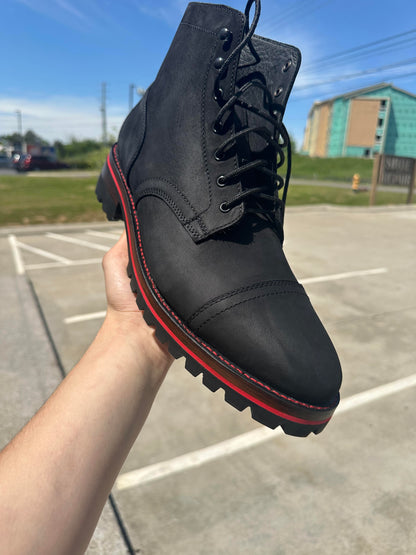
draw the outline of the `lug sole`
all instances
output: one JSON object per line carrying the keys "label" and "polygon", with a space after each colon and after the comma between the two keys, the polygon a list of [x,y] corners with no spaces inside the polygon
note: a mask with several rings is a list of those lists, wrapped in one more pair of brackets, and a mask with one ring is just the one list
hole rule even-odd
{"label": "lug sole", "polygon": [[156,337],[163,343],[167,343],[170,353],[176,358],[185,357],[185,367],[194,376],[202,375],[202,382],[209,389],[215,392],[220,388],[224,390],[225,401],[241,412],[249,407],[253,419],[273,429],[280,426],[286,434],[305,437],[312,432],[318,434],[325,428],[339,402],[339,396],[336,402],[326,407],[319,407],[298,401],[270,388],[234,365],[190,330],[186,326],[168,305],[157,289],[147,268],[141,244],[139,222],[130,190],[118,163],[115,145],[108,157],[97,183],[96,195],[109,220],[124,220],[128,240],[129,262],[127,269],[132,291],[136,294],[136,302],[147,324],[155,328]]}

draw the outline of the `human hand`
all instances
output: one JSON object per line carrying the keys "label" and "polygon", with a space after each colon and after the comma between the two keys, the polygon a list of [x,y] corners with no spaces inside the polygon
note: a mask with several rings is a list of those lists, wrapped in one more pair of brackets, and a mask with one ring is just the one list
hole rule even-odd
{"label": "human hand", "polygon": [[105,254],[102,262],[103,266],[108,309],[114,311],[124,313],[139,313],[135,297],[131,289],[129,280],[126,269],[129,261],[127,246],[126,232],[124,231],[117,243]]}
{"label": "human hand", "polygon": [[153,328],[148,326],[144,320],[143,316],[136,303],[136,296],[132,291],[126,269],[129,262],[126,233],[125,230],[117,243],[106,253],[103,259],[103,267],[107,300],[107,320],[114,329],[114,333],[119,332],[125,335],[128,342],[131,338],[136,350],[141,346],[141,351],[146,350],[150,356],[155,358],[163,367],[168,366],[173,362],[173,358],[169,353],[166,345],[162,345],[157,339]]}

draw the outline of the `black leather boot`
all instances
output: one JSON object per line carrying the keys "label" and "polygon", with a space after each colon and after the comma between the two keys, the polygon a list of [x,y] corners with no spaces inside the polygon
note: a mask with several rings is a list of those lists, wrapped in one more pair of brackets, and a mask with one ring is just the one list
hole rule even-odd
{"label": "black leather boot", "polygon": [[[129,274],[138,305],[162,342],[168,341],[173,356],[186,356],[186,367],[194,376],[203,372],[203,383],[212,390],[224,388],[226,400],[240,411],[250,406],[253,418],[272,428],[281,425],[286,433],[302,436],[323,430],[338,404],[341,371],[337,355],[303,288],[296,280],[283,254],[283,213],[290,169],[290,143],[281,118],[300,63],[300,53],[296,48],[254,35],[260,12],[260,0],[249,0],[244,14],[222,5],[195,3],[189,5],[155,81],[126,119],[97,184],[97,195],[109,219],[123,219],[126,226],[130,259]],[[283,164],[286,147],[289,155],[288,171],[285,180],[276,173]],[[248,16],[254,3],[256,12],[250,25]]]}

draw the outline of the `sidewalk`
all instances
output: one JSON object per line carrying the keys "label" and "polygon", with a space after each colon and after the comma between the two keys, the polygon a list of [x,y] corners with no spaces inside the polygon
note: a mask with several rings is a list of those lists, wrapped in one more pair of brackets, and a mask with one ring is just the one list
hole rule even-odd
{"label": "sidewalk", "polygon": [[[289,179],[292,185],[302,185],[321,186],[337,188],[352,189],[352,182],[340,182],[333,180],[325,180],[302,178],[297,177]],[[408,193],[408,187],[396,186],[379,185],[376,190],[378,191],[400,193]],[[371,189],[371,183],[363,183],[359,185],[361,189]]]}

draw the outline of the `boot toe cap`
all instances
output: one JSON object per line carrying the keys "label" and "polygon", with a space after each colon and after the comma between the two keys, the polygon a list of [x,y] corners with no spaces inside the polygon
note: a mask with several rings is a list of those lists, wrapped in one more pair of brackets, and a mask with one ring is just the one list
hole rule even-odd
{"label": "boot toe cap", "polygon": [[257,380],[299,401],[319,406],[336,403],[341,382],[341,369],[338,357],[330,339],[306,295],[289,293],[264,296],[242,301],[234,298],[232,305],[216,311],[212,309],[200,317],[196,332],[202,338],[216,348],[227,358]]}

